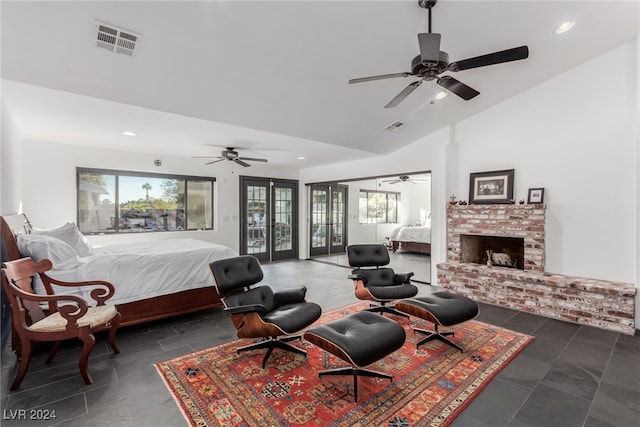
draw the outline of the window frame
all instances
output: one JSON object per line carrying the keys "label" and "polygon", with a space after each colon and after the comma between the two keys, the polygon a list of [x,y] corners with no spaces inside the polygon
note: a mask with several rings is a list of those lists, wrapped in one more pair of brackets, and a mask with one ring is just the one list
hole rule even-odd
{"label": "window frame", "polygon": [[[145,230],[144,233],[170,232],[179,231],[214,230],[216,225],[215,216],[215,189],[216,177],[211,177],[176,174],[170,174],[98,168],[76,167],[76,222],[80,225],[80,174],[111,175],[115,177],[115,195],[114,199],[115,211],[115,217],[120,219],[120,177],[142,177],[158,179],[163,179],[182,180],[184,184],[184,220],[185,228],[181,230],[162,229],[154,230]],[[188,214],[187,210],[188,202],[188,181],[210,182],[211,188],[210,200],[208,202],[211,207],[211,227],[199,228],[187,228],[188,220]],[[117,220],[112,230],[102,230],[94,232],[84,232],[82,233],[88,235],[109,234],[130,234],[133,232],[120,229]]]}
{"label": "window frame", "polygon": [[[401,198],[401,192],[378,190],[359,189],[359,209],[358,218],[359,224],[398,224],[399,211],[399,202]],[[370,216],[368,206],[369,195],[374,193],[378,195],[383,194],[386,196],[384,201],[385,207],[384,221],[377,221],[378,217]],[[363,193],[365,194],[365,198],[367,202],[366,222],[361,222],[360,201],[363,197]],[[395,217],[393,221],[389,221],[389,212],[390,208],[389,203],[389,195],[395,195]]]}

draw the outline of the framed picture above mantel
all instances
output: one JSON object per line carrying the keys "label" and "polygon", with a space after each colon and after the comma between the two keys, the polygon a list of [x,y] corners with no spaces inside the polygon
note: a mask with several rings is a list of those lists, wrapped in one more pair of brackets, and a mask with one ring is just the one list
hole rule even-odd
{"label": "framed picture above mantel", "polygon": [[513,198],[514,178],[514,168],[508,170],[504,170],[470,173],[469,204],[510,204]]}

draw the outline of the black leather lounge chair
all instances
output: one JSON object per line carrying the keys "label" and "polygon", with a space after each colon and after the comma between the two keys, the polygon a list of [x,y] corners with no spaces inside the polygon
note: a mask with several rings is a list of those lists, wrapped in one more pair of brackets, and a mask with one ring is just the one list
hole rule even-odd
{"label": "black leather lounge chair", "polygon": [[414,273],[396,274],[392,268],[382,267],[389,264],[390,259],[387,247],[381,244],[358,244],[347,246],[347,253],[349,265],[355,268],[349,278],[354,281],[355,294],[358,299],[377,302],[381,305],[371,305],[368,311],[393,314],[409,318],[409,316],[386,304],[395,300],[409,298],[415,296],[419,290],[409,282]]}
{"label": "black leather lounge chair", "polygon": [[239,348],[237,352],[266,348],[267,352],[262,361],[263,370],[274,348],[286,350],[305,355],[305,351],[288,343],[293,340],[302,338],[298,335],[293,335],[315,322],[321,315],[320,305],[305,301],[306,287],[287,288],[274,293],[269,286],[250,287],[263,280],[263,272],[259,262],[254,256],[244,255],[216,261],[209,264],[214,279],[214,283],[225,307],[225,313],[229,314],[237,330],[237,337],[242,338],[264,338],[265,340]]}

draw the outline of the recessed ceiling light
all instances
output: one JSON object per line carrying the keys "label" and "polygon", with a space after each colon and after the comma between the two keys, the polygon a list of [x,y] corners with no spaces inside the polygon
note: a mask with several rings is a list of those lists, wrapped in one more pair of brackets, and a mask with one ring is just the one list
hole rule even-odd
{"label": "recessed ceiling light", "polygon": [[305,160],[305,157],[304,156],[300,156],[296,158],[299,160]]}
{"label": "recessed ceiling light", "polygon": [[448,95],[447,92],[443,91],[439,91],[435,96],[435,100],[436,98],[437,100],[445,98]]}
{"label": "recessed ceiling light", "polygon": [[128,136],[136,136],[136,133],[135,133],[131,131],[126,131],[122,132],[123,135]]}
{"label": "recessed ceiling light", "polygon": [[575,20],[565,20],[554,29],[554,33],[557,34],[561,34],[565,32],[570,30],[575,24]]}

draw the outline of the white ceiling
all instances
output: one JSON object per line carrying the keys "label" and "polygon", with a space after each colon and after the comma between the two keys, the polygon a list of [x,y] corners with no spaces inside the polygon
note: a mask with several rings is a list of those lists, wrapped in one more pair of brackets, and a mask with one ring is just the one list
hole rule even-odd
{"label": "white ceiling", "polygon": [[[382,107],[415,78],[400,78],[348,85],[350,78],[409,71],[411,59],[419,53],[416,33],[427,31],[427,12],[415,0],[377,1],[68,1],[1,1],[1,49],[2,96],[23,138],[179,156],[218,155],[221,146],[245,147],[244,156],[269,158],[269,164],[307,167],[389,153],[443,127],[477,113],[635,38],[638,33],[639,1],[475,1],[439,0],[433,11],[432,30],[442,34],[441,49],[448,52],[452,61],[528,44],[531,55],[526,60],[458,72],[452,75],[482,93],[466,103],[453,94],[431,105],[430,101],[439,88],[426,82],[395,109]],[[94,46],[96,19],[143,35],[136,57],[114,54]],[[556,36],[552,29],[567,17],[577,21],[573,30]],[[382,129],[399,119],[407,125],[393,134]],[[615,78],[615,63],[610,66],[596,84],[606,84],[607,78]],[[136,138],[120,135],[123,130],[136,131]]]}

